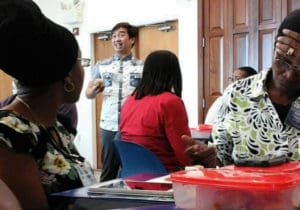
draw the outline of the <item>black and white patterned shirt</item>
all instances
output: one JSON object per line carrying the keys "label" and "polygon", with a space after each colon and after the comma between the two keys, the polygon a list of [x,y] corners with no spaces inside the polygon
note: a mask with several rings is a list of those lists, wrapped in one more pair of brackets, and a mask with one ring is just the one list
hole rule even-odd
{"label": "black and white patterned shirt", "polygon": [[103,129],[113,131],[119,131],[119,122],[120,110],[123,103],[126,98],[131,95],[141,80],[143,67],[143,61],[135,59],[132,55],[127,56],[121,59],[119,55],[115,54],[113,57],[97,62],[92,71],[92,80],[99,78],[103,80],[105,88],[103,92],[103,98],[101,115],[100,126]]}

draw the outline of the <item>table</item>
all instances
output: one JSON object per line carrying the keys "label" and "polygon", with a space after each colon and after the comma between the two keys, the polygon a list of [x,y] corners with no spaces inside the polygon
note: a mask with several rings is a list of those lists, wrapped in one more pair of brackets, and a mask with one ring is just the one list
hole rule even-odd
{"label": "table", "polygon": [[[140,210],[145,209],[174,209],[175,207],[174,201],[160,200],[152,197],[138,196],[129,196],[108,194],[104,193],[102,194],[96,193],[92,193],[88,192],[88,187],[84,187],[57,193],[53,193],[50,197],[50,202],[56,205],[51,206],[51,210],[87,210],[122,209],[134,209],[141,206]],[[137,180],[143,180],[147,177],[152,177],[152,175],[136,175]]]}
{"label": "table", "polygon": [[175,204],[162,204],[160,205],[155,205],[147,206],[137,207],[129,208],[113,209],[116,210],[176,210],[179,208],[176,208]]}
{"label": "table", "polygon": [[152,206],[174,204],[174,201],[168,201],[150,200],[146,198],[136,197],[129,197],[107,194],[91,194],[87,192],[87,187],[82,187],[84,188],[80,188],[59,193],[55,193],[51,195],[51,201],[60,205],[56,205],[51,208],[56,210],[61,209],[66,210],[66,206],[68,210],[73,210],[78,209],[83,210],[87,209],[88,210],[92,210],[113,209],[145,206],[150,207]]}

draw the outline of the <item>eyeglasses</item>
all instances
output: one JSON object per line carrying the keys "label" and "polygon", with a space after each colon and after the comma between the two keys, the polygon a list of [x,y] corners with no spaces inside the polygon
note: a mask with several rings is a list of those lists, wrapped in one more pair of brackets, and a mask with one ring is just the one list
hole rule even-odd
{"label": "eyeglasses", "polygon": [[89,67],[90,65],[91,59],[87,58],[77,58],[77,60],[81,61],[81,63],[82,67]]}
{"label": "eyeglasses", "polygon": [[283,68],[293,70],[298,73],[296,74],[299,75],[300,75],[300,68],[294,65],[289,61],[288,61],[281,59],[277,59],[275,60],[277,64]]}

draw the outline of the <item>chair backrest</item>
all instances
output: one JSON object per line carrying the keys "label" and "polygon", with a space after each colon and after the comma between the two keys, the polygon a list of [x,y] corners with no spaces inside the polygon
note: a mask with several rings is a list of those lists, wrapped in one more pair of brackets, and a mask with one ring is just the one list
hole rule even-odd
{"label": "chair backrest", "polygon": [[146,173],[156,174],[159,176],[167,175],[168,173],[165,167],[159,158],[151,151],[145,147],[141,145],[135,143],[122,140],[116,140],[116,137],[114,143],[120,159],[121,165],[121,170],[118,177],[126,177],[139,174]]}

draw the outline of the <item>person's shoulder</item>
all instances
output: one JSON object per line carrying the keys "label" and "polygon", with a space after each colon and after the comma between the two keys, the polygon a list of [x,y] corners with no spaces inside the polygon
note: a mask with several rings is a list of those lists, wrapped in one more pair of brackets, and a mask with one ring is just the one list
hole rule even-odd
{"label": "person's shoulder", "polygon": [[137,65],[141,66],[144,65],[144,61],[140,59],[138,59],[134,57],[132,57],[131,61],[133,65]]}
{"label": "person's shoulder", "polygon": [[0,110],[0,122],[6,124],[6,123],[10,124],[11,122],[18,121],[14,119],[24,119],[19,114],[11,110],[6,110],[2,109],[4,110]]}
{"label": "person's shoulder", "polygon": [[222,95],[217,98],[216,99],[212,105],[218,106],[218,105],[222,103],[223,97],[222,99],[223,96]]}
{"label": "person's shoulder", "polygon": [[22,209],[19,202],[17,198],[14,194],[13,192],[4,181],[3,182],[1,178],[0,180],[0,209],[9,209],[20,210]]}
{"label": "person's shoulder", "polygon": [[32,122],[32,123],[26,119],[21,115],[11,110],[0,110],[0,122],[1,128],[5,127],[5,130],[8,129],[11,131],[13,130],[15,132],[19,133],[38,132],[39,130],[38,125]]}
{"label": "person's shoulder", "polygon": [[114,59],[112,58],[114,57],[109,57],[111,58],[105,58],[101,60],[100,60],[95,64],[98,65],[108,65],[112,63]]}
{"label": "person's shoulder", "polygon": [[157,96],[161,102],[161,103],[168,104],[175,104],[182,103],[182,99],[173,93],[169,92],[165,91],[167,92],[164,92],[158,95]]}
{"label": "person's shoulder", "polygon": [[135,100],[135,95],[130,95],[125,99],[124,104],[135,103],[136,99]]}

